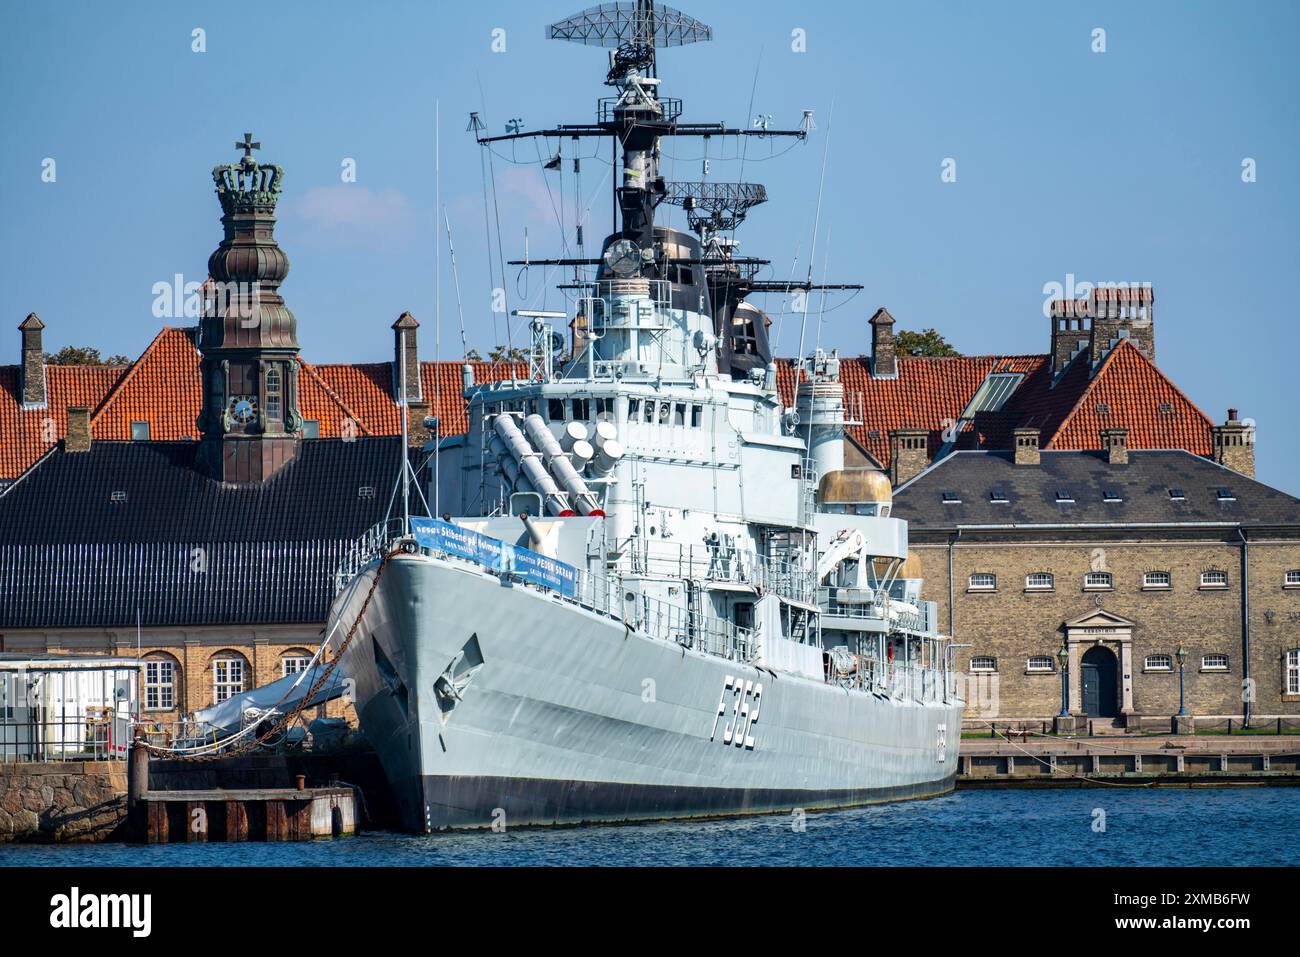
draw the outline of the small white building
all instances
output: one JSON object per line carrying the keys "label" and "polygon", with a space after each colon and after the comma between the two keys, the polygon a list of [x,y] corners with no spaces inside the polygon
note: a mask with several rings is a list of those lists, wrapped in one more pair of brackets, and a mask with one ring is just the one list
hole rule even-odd
{"label": "small white building", "polygon": [[0,762],[70,760],[108,760],[125,758],[130,745],[132,721],[138,717],[141,662],[134,658],[0,653]]}

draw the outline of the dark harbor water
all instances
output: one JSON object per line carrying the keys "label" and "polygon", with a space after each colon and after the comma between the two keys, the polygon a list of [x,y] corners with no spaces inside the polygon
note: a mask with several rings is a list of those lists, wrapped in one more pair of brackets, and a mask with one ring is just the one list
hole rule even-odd
{"label": "dark harbor water", "polygon": [[419,837],[376,832],[342,840],[279,844],[0,846],[0,866],[469,866],[603,865],[1012,866],[1300,866],[1300,788],[1247,787],[1214,789],[1153,789],[1135,788],[963,791],[938,799],[807,816],[801,832],[789,816],[703,822],[442,835]]}

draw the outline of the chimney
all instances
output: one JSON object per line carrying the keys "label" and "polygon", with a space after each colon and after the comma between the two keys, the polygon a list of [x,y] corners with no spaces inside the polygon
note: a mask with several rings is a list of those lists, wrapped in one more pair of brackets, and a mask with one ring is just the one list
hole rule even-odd
{"label": "chimney", "polygon": [[1129,460],[1127,441],[1127,428],[1107,428],[1100,431],[1101,447],[1107,454],[1108,462],[1111,466],[1119,465],[1127,465]]}
{"label": "chimney", "polygon": [[[422,398],[420,370],[417,345],[417,331],[420,323],[408,312],[404,312],[391,327],[395,331],[394,344],[394,367],[395,373],[393,381],[394,399],[401,400],[403,375],[405,379],[407,400],[412,401]],[[403,371],[403,340],[405,344],[405,367]]]}
{"label": "chimney", "polygon": [[897,488],[924,470],[928,464],[928,431],[923,429],[904,428],[890,431],[890,480],[892,485]]}
{"label": "chimney", "polygon": [[21,359],[20,382],[21,404],[26,408],[41,408],[47,404],[42,335],[44,324],[35,313],[30,313],[18,327],[21,332]]}
{"label": "chimney", "polygon": [[1051,370],[1054,377],[1060,375],[1079,351],[1087,351],[1091,336],[1088,300],[1055,300],[1050,304],[1051,340]]}
{"label": "chimney", "polygon": [[1031,465],[1036,466],[1040,464],[1040,429],[1031,427],[1019,427],[1014,430],[1014,463],[1018,466]]}
{"label": "chimney", "polygon": [[424,401],[408,401],[409,418],[408,423],[408,447],[421,450],[431,438],[429,429],[425,426],[424,421],[429,412],[429,404]]}
{"label": "chimney", "polygon": [[897,376],[897,366],[893,328],[896,319],[882,306],[869,320],[872,330],[872,372],[875,377],[886,378],[893,378]]}
{"label": "chimney", "polygon": [[67,408],[67,421],[64,447],[66,452],[85,452],[90,450],[91,446],[90,419],[89,409],[84,406]]}
{"label": "chimney", "polygon": [[1218,463],[1251,479],[1255,478],[1255,452],[1254,448],[1255,426],[1238,419],[1238,410],[1229,408],[1225,424],[1212,428],[1213,460]]}
{"label": "chimney", "polygon": [[1091,318],[1090,352],[1093,365],[1098,364],[1122,339],[1127,338],[1151,361],[1155,361],[1153,308],[1154,294],[1150,285],[1121,288],[1107,287],[1093,289],[1088,301]]}

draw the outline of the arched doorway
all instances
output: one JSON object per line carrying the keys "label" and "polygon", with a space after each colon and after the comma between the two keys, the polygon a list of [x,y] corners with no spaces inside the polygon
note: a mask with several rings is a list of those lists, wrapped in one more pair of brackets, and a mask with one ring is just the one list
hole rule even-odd
{"label": "arched doorway", "polygon": [[1099,644],[1084,653],[1081,659],[1081,694],[1084,713],[1091,717],[1117,717],[1117,684],[1118,664],[1114,653]]}

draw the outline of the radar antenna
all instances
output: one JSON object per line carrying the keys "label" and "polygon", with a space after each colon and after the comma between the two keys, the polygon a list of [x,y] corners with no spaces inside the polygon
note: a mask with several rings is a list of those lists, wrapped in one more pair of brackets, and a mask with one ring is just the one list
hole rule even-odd
{"label": "radar antenna", "polygon": [[700,181],[696,182],[673,182],[668,184],[662,202],[683,208],[686,212],[689,225],[703,240],[707,240],[710,234],[733,230],[743,221],[749,209],[767,201],[767,192],[762,184]]}
{"label": "radar antenna", "polygon": [[636,69],[651,77],[655,76],[655,47],[679,46],[712,39],[712,29],[695,18],[670,7],[656,6],[653,0],[599,4],[547,27],[547,38],[567,40],[583,44],[612,48],[610,73],[607,82],[612,83],[631,69]]}

